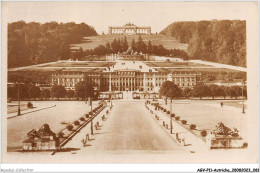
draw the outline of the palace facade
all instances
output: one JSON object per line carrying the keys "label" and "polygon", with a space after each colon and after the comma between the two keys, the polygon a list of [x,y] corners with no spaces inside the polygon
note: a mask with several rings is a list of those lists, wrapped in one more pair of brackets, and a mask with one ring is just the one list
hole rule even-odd
{"label": "palace facade", "polygon": [[80,71],[60,70],[52,73],[52,85],[56,84],[59,85],[63,85],[67,89],[74,90],[77,83],[86,79],[88,83],[89,81],[93,85],[95,89],[102,92],[111,91],[137,91],[158,92],[162,84],[167,80],[172,81],[181,88],[192,88],[197,82],[201,74],[195,71],[187,71],[165,72],[153,71],[147,72],[143,72],[140,70],[123,69],[125,70],[119,70],[107,72],[108,71],[98,72],[84,72]]}
{"label": "palace facade", "polygon": [[122,26],[110,26],[108,30],[108,34],[121,34],[125,35],[138,34],[151,34],[151,27],[142,27],[134,25],[134,24],[133,24],[130,23],[126,24]]}

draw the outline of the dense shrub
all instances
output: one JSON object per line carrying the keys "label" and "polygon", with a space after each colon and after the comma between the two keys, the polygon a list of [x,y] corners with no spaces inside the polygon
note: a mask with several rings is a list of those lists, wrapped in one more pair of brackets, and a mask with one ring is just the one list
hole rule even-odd
{"label": "dense shrub", "polygon": [[207,135],[207,131],[205,130],[203,130],[200,132],[201,136],[206,137]]}
{"label": "dense shrub", "polygon": [[164,109],[164,113],[165,112],[168,110]]}
{"label": "dense shrub", "polygon": [[196,125],[195,124],[191,124],[190,127],[191,131],[192,130],[196,129]]}
{"label": "dense shrub", "polygon": [[185,120],[181,120],[182,125],[183,124],[186,124],[188,122]]}
{"label": "dense shrub", "polygon": [[[213,20],[209,21],[201,21],[195,22],[191,21],[179,22],[175,22],[171,24],[160,32],[163,34],[172,36],[182,43],[188,44],[188,48],[187,52],[191,59],[201,58],[206,61],[212,61],[220,63],[228,64],[236,66],[241,66],[246,67],[246,20]],[[234,44],[234,47],[230,46]],[[232,39],[229,37],[232,36]]]}
{"label": "dense shrub", "polygon": [[172,112],[171,117],[175,117],[175,114],[173,113]]}
{"label": "dense shrub", "polygon": [[70,44],[80,43],[83,37],[88,36],[93,36],[97,34],[94,28],[84,23],[77,24],[73,22],[68,23],[64,23],[50,22],[44,23],[32,22],[26,23],[23,21],[16,21],[18,22],[8,23],[8,68],[15,67],[24,66],[42,63],[51,62],[57,61],[59,59],[63,60],[76,57],[80,59],[85,56],[85,52],[83,50],[79,51],[71,52],[70,48]]}
{"label": "dense shrub", "polygon": [[62,132],[60,132],[56,135],[60,138],[63,138],[64,137],[64,133]]}
{"label": "dense shrub", "polygon": [[81,121],[85,121],[85,118],[83,117],[80,118]]}
{"label": "dense shrub", "polygon": [[80,124],[78,120],[74,121],[74,123],[75,125],[79,125]]}
{"label": "dense shrub", "polygon": [[27,108],[31,108],[29,109],[33,108],[33,104],[30,102],[27,103]]}
{"label": "dense shrub", "polygon": [[181,117],[177,116],[176,115],[175,120],[180,120],[180,118]]}
{"label": "dense shrub", "polygon": [[73,126],[71,124],[66,127],[67,129],[67,130],[71,131],[73,128]]}
{"label": "dense shrub", "polygon": [[85,117],[88,118],[89,118],[89,114],[85,114]]}
{"label": "dense shrub", "polygon": [[167,114],[170,114],[170,111],[167,111]]}

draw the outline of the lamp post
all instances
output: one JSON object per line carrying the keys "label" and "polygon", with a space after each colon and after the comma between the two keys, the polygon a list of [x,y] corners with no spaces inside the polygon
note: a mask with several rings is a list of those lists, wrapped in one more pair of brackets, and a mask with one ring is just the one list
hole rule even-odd
{"label": "lamp post", "polygon": [[87,103],[87,99],[86,96],[87,88],[86,90],[87,86],[86,81],[85,83],[85,103]]}
{"label": "lamp post", "polygon": [[19,86],[20,84],[18,82],[18,114],[16,115],[20,116],[21,115],[20,106],[20,87]]}
{"label": "lamp post", "polygon": [[170,132],[172,135],[172,125],[173,127],[172,120],[172,99],[171,97],[170,106]]}
{"label": "lamp post", "polygon": [[91,135],[93,135],[93,118],[92,105],[92,99],[93,98],[89,97],[89,100],[91,108]]}
{"label": "lamp post", "polygon": [[244,100],[244,93],[243,88],[244,90],[244,81],[242,81],[242,113],[245,113]]}
{"label": "lamp post", "polygon": [[112,88],[110,101],[111,103],[111,108],[113,106],[112,102],[113,98],[112,99],[113,95],[113,90]]}

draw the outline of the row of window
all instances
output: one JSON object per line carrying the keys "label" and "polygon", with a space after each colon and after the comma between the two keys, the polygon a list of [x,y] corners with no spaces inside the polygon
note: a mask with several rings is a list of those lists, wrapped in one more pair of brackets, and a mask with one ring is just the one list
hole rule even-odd
{"label": "row of window", "polygon": [[[133,83],[134,82],[138,83],[143,82],[144,79],[126,78],[122,78],[120,79],[111,79],[111,81],[112,83],[117,82],[128,82],[128,81]],[[183,81],[187,82],[191,81],[189,82],[195,82],[196,80],[196,78],[173,78],[174,83],[175,82],[179,82]],[[156,82],[162,83],[168,79],[165,78],[155,78],[155,82]],[[73,82],[73,78],[61,78],[61,81],[64,82]],[[84,78],[74,78],[74,82],[79,82],[84,80]],[[97,83],[100,81],[100,79],[89,79],[88,81],[98,82]],[[109,82],[109,79],[101,79],[101,80],[102,84],[103,83]],[[152,79],[154,78],[148,78],[145,80],[149,82],[154,80]],[[58,78],[52,78],[52,81],[58,81]]]}
{"label": "row of window", "polygon": [[[121,83],[111,83],[111,86],[130,86],[134,87],[134,84],[123,83],[123,82]],[[192,86],[196,85],[196,83],[192,83],[193,82],[189,83],[174,83],[180,87],[188,86]],[[74,86],[73,83],[67,82],[69,83],[63,82],[62,81],[62,85],[66,87],[75,87],[76,83],[75,84]],[[153,83],[148,83],[150,82],[146,83],[146,86],[149,87],[153,87]],[[136,83],[136,86],[143,86],[143,83]],[[159,87],[163,84],[159,83],[155,83],[157,84],[154,86],[159,86]],[[98,84],[97,83],[93,83],[93,86],[98,86]],[[107,86],[110,84],[106,83],[103,85]]]}

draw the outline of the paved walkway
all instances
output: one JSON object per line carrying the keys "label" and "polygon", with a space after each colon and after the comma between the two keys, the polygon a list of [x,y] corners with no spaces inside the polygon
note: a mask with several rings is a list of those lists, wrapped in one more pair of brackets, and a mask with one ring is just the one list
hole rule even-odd
{"label": "paved walkway", "polygon": [[[27,110],[27,106],[26,104],[26,108],[22,109],[21,107],[21,113],[20,117],[21,116],[31,113],[39,111],[46,109],[52,108],[56,106],[57,105],[53,104],[49,106],[39,107],[34,107],[33,109],[29,109],[29,107]],[[7,119],[18,117],[18,110],[15,110],[17,111],[7,114]],[[18,109],[18,107],[15,108]]]}
{"label": "paved walkway", "polygon": [[[154,106],[148,105],[149,109],[153,111],[153,115],[151,112],[151,116],[155,118],[155,113],[158,117],[159,115],[159,120],[156,120],[172,138],[180,144],[186,147],[189,151],[194,152],[203,151],[207,151],[208,149],[208,148],[205,142],[204,142],[199,138],[197,137],[192,133],[188,130],[177,123],[173,121],[172,120],[173,126],[173,132],[174,133],[170,134],[170,116],[163,112],[158,110],[158,111],[154,109]],[[168,129],[165,129],[167,128],[163,126],[163,122],[168,125]],[[180,140],[179,142],[177,138],[176,140],[176,132],[178,135],[178,137]],[[182,141],[183,138],[184,141]]]}
{"label": "paved walkway", "polygon": [[151,152],[162,152],[164,153],[169,151],[180,152],[187,152],[186,148],[175,141],[158,123],[150,114],[150,113],[145,107],[143,102],[132,102],[115,102],[111,113],[108,115],[107,120],[102,122],[101,116],[102,116],[106,110],[94,119],[94,124],[98,121],[102,123],[102,127],[98,130],[94,130],[94,135],[89,137],[92,139],[88,142],[86,147],[83,147],[80,141],[85,138],[86,133],[90,134],[90,128],[89,126],[83,129],[82,132],[73,138],[74,139],[65,146],[67,147],[80,148],[80,150],[76,153],[80,154],[88,152],[95,153],[103,152],[108,153],[106,152],[120,153],[130,151],[134,153],[137,152],[143,152],[147,151]]}

